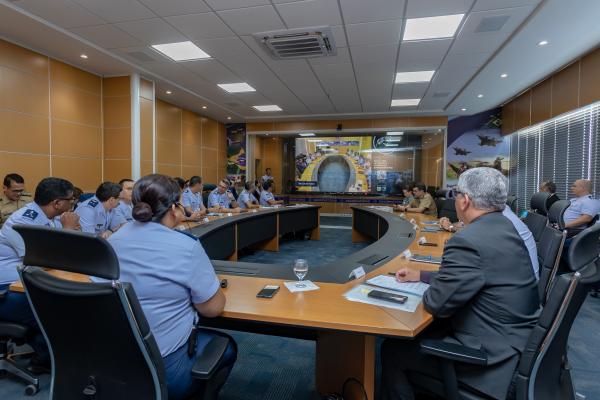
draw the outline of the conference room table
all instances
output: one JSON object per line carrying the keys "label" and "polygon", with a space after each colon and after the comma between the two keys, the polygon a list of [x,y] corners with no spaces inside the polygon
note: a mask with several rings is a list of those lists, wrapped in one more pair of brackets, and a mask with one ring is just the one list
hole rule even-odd
{"label": "conference room table", "polygon": [[[219,277],[227,279],[228,285],[224,290],[227,300],[222,316],[201,320],[203,326],[306,339],[316,341],[315,384],[320,393],[340,392],[347,378],[353,377],[362,383],[369,399],[374,399],[375,376],[376,336],[412,340],[432,322],[432,317],[420,303],[414,313],[347,300],[343,295],[356,286],[375,276],[394,272],[405,266],[422,270],[437,270],[439,265],[410,261],[401,254],[408,249],[414,254],[441,256],[446,241],[452,234],[448,232],[423,232],[424,222],[437,219],[433,216],[413,213],[400,214],[381,207],[352,207],[352,242],[372,242],[362,249],[332,263],[311,267],[307,277],[318,286],[319,290],[293,293],[285,288],[284,283],[297,280],[293,272],[292,265],[237,262],[239,249],[248,247],[278,252],[280,236],[286,233],[307,233],[311,240],[319,240],[319,206],[298,205],[289,207],[268,208],[241,214],[209,216],[209,222],[187,222],[181,227],[198,238],[209,255]],[[280,291],[271,299],[256,298],[256,294],[266,285],[280,285]],[[87,281],[87,276],[53,270],[52,274],[67,279]],[[367,274],[359,279],[349,279],[349,272],[361,265]],[[355,387],[347,398],[362,399],[362,392]],[[436,246],[424,246],[418,243],[421,236]],[[23,291],[20,282],[14,282],[10,290]]]}

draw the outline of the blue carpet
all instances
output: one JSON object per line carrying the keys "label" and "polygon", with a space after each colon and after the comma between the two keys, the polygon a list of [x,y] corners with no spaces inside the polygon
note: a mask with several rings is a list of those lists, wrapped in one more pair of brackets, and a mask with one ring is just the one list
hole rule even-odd
{"label": "blue carpet", "polygon": [[[315,389],[314,375],[315,355],[315,343],[311,341],[253,334],[240,332],[229,332],[237,341],[239,348],[238,360],[219,398],[225,400],[315,400],[320,399]],[[600,375],[597,363],[600,358],[600,300],[589,297],[584,304],[574,324],[569,341],[569,359],[573,368],[572,372],[576,391],[586,396],[588,400],[600,399]],[[283,244],[279,253],[266,252],[260,254],[261,262],[279,263],[289,261],[291,266],[291,262],[300,255],[308,259],[310,265],[320,265],[326,260],[335,259],[362,248],[363,244],[354,246],[350,242],[351,230],[321,229],[321,241],[290,241]],[[0,379],[0,400],[26,400],[31,398],[24,395],[24,384],[12,378]],[[49,398],[49,376],[44,374],[41,378],[41,391],[33,399],[44,400]],[[342,219],[326,221],[331,225],[342,225]],[[380,373],[378,364],[376,371],[377,378]],[[255,257],[259,252],[247,257]],[[292,256],[287,252],[296,252]]]}

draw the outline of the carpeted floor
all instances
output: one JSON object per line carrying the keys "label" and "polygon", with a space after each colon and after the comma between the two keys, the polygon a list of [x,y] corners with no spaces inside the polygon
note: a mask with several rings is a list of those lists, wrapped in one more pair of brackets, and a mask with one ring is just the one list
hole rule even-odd
{"label": "carpeted floor", "polygon": [[[229,332],[237,341],[239,348],[238,360],[229,379],[223,389],[220,398],[224,400],[318,400],[314,381],[315,343],[310,341],[252,334],[240,332]],[[600,399],[600,375],[597,361],[600,357],[600,300],[589,297],[583,306],[574,324],[569,341],[569,358],[573,368],[573,374],[576,390],[590,400]],[[245,262],[251,257],[260,258],[261,262],[279,263],[291,261],[301,256],[308,259],[309,265],[317,267],[328,260],[341,257],[365,245],[351,245],[351,231],[346,229],[321,228],[321,241],[288,241],[283,244],[279,253],[259,252],[245,257]],[[31,398],[24,395],[24,385],[12,378],[0,379],[0,400],[25,400]],[[49,396],[49,376],[45,375],[41,377],[41,391],[33,399],[46,400]],[[348,226],[350,218],[322,217],[322,225]]]}

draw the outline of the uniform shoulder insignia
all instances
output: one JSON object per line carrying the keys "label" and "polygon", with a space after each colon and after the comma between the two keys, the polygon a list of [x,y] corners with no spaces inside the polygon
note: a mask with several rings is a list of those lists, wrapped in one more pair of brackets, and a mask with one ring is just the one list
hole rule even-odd
{"label": "uniform shoulder insignia", "polygon": [[95,207],[97,206],[99,202],[96,200],[90,200],[88,203],[89,206],[91,207]]}
{"label": "uniform shoulder insignia", "polygon": [[28,209],[23,213],[23,217],[30,218],[28,219],[34,220],[37,218],[38,214],[38,212],[34,210],[30,209]]}

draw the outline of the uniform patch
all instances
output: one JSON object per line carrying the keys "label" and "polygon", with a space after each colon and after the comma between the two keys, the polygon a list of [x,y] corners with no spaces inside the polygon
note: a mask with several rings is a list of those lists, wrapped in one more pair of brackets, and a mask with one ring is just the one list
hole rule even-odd
{"label": "uniform patch", "polygon": [[34,220],[37,218],[38,214],[38,212],[34,210],[30,209],[28,209],[23,213],[23,217],[30,218],[28,219]]}
{"label": "uniform patch", "polygon": [[92,207],[96,207],[97,206],[99,202],[96,200],[90,200],[88,203],[88,205]]}

